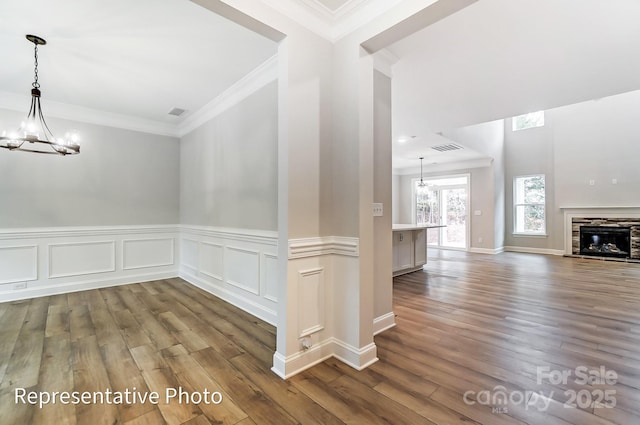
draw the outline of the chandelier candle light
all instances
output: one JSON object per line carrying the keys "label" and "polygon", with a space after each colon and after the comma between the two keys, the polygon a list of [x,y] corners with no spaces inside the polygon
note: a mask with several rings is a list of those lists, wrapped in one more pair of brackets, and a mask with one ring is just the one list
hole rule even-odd
{"label": "chandelier candle light", "polygon": [[73,155],[80,153],[80,147],[78,143],[78,135],[75,133],[67,133],[64,138],[57,138],[53,135],[44,118],[41,106],[40,98],[41,96],[40,85],[38,81],[38,46],[47,44],[43,38],[33,35],[26,35],[27,40],[35,44],[34,81],[32,84],[31,96],[32,96],[30,109],[26,119],[16,131],[8,133],[5,129],[0,135],[0,147],[14,151],[21,151],[46,154]]}

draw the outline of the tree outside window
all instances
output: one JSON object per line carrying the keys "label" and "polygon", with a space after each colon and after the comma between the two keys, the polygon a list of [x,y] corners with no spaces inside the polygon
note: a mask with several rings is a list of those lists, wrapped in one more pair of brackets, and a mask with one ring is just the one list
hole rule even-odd
{"label": "tree outside window", "polygon": [[545,234],[546,230],[545,207],[545,175],[514,177],[514,232],[524,234]]}
{"label": "tree outside window", "polygon": [[538,111],[513,117],[512,122],[512,130],[515,131],[544,126],[545,121],[544,118],[545,118],[544,111]]}

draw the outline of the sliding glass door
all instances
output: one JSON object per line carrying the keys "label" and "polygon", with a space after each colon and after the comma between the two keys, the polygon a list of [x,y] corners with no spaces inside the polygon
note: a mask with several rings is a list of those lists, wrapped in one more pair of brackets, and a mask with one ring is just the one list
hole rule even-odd
{"label": "sliding glass door", "polygon": [[429,245],[451,248],[464,249],[468,248],[468,230],[469,180],[468,176],[452,176],[425,180],[426,185],[421,187],[418,180],[414,181],[414,201],[415,221],[417,225],[432,224],[439,224],[447,227],[428,230],[427,241]]}

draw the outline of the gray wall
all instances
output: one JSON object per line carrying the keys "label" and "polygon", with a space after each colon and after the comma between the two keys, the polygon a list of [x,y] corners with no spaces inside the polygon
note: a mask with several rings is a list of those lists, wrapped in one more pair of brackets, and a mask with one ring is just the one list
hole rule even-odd
{"label": "gray wall", "polygon": [[267,230],[277,230],[277,145],[278,141],[277,100],[277,82],[274,81],[182,138],[180,145],[180,224]]}
{"label": "gray wall", "polygon": [[[505,236],[505,163],[505,153],[504,120],[496,120],[490,122],[478,124],[444,132],[444,136],[462,144],[468,146],[492,159],[491,166],[486,170],[478,170],[472,172],[471,187],[471,247],[495,249],[503,247]],[[482,216],[473,215],[474,210],[481,210]],[[481,206],[491,204],[488,208],[479,208]]]}
{"label": "gray wall", "polygon": [[383,204],[383,217],[374,217],[374,317],[379,317],[392,311],[393,305],[392,256],[392,161],[391,96],[391,78],[375,70],[374,75],[374,202]]}
{"label": "gray wall", "polygon": [[[544,127],[515,132],[511,132],[511,121],[507,120],[505,129],[506,147],[506,245],[563,250],[563,214],[560,207],[619,206],[640,206],[640,169],[638,161],[640,154],[637,132],[640,107],[640,90],[593,101],[579,103],[546,111]],[[547,200],[547,237],[513,237],[512,182],[514,176],[541,173],[546,174]],[[594,180],[595,185],[590,185],[589,180]],[[617,180],[617,184],[612,183],[613,178]]]}
{"label": "gray wall", "polygon": [[[77,129],[82,137],[80,155],[63,157],[51,155],[41,155],[0,150],[0,228],[77,226],[177,224],[179,215],[179,144],[176,138],[162,136],[58,119],[48,118],[48,123],[54,134],[63,133],[70,129]],[[19,124],[24,117],[21,113],[0,109],[0,128],[10,128]]]}
{"label": "gray wall", "polygon": [[[465,127],[444,132],[443,136],[469,147],[493,159],[490,166],[470,169],[466,168],[452,168],[446,171],[430,172],[427,165],[424,176],[429,178],[449,175],[470,174],[470,209],[468,218],[470,219],[470,248],[495,249],[503,247],[504,237],[504,204],[505,200],[504,181],[505,177],[504,172],[504,120],[498,120],[491,122]],[[412,223],[412,179],[419,178],[419,173],[409,175],[394,176],[394,191],[393,198],[394,222],[401,223]],[[481,215],[475,216],[474,211],[481,211]]]}
{"label": "gray wall", "polygon": [[400,208],[400,195],[401,191],[400,182],[401,176],[393,173],[392,180],[392,223],[402,223],[401,219]]}
{"label": "gray wall", "polygon": [[[563,244],[563,225],[562,220],[557,220],[553,217],[559,212],[555,206],[554,186],[553,136],[554,118],[548,110],[545,115],[545,126],[515,132],[511,130],[512,126],[512,119],[505,120],[505,154],[506,158],[505,171],[505,191],[506,195],[505,216],[505,246],[527,247],[539,249],[561,249]],[[513,179],[517,176],[531,175],[532,174],[545,174],[546,197],[547,237],[513,235],[514,228],[513,217]]]}
{"label": "gray wall", "polygon": [[[576,205],[602,205],[607,206],[640,205],[640,138],[637,133],[640,116],[640,90],[628,93],[551,110],[547,113],[552,122],[554,153],[555,181],[557,206]],[[595,180],[595,186],[589,186],[589,180]],[[612,179],[617,179],[617,184],[612,184]]]}
{"label": "gray wall", "polygon": [[[474,248],[482,248],[491,249],[496,248],[494,238],[495,233],[494,224],[494,203],[493,190],[494,174],[491,167],[469,169],[457,169],[443,172],[431,173],[424,173],[424,178],[429,178],[448,175],[470,174],[470,213],[469,217],[471,221],[470,232],[470,246]],[[406,224],[412,223],[412,192],[411,183],[412,179],[420,179],[420,174],[399,175],[399,194],[398,199],[399,223]],[[473,215],[474,210],[482,210],[482,216]],[[480,238],[484,239],[482,243],[478,242]]]}

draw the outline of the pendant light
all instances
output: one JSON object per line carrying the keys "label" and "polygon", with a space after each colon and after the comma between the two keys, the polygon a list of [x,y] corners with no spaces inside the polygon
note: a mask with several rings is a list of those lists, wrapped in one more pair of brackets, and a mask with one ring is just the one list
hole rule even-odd
{"label": "pendant light", "polygon": [[422,188],[428,185],[423,181],[423,161],[424,157],[419,157],[420,161],[420,165],[421,169],[420,174],[420,181],[418,184],[418,186]]}
{"label": "pendant light", "polygon": [[16,130],[11,132],[3,131],[0,134],[0,147],[14,151],[20,151],[47,154],[70,155],[78,154],[80,150],[77,133],[67,133],[64,138],[57,138],[53,135],[46,122],[42,111],[40,98],[41,98],[40,85],[38,81],[38,46],[46,44],[46,40],[38,36],[32,35],[26,35],[26,39],[34,44],[35,48],[35,58],[34,81],[32,84],[31,97],[31,105],[26,120],[21,123],[20,127]]}

